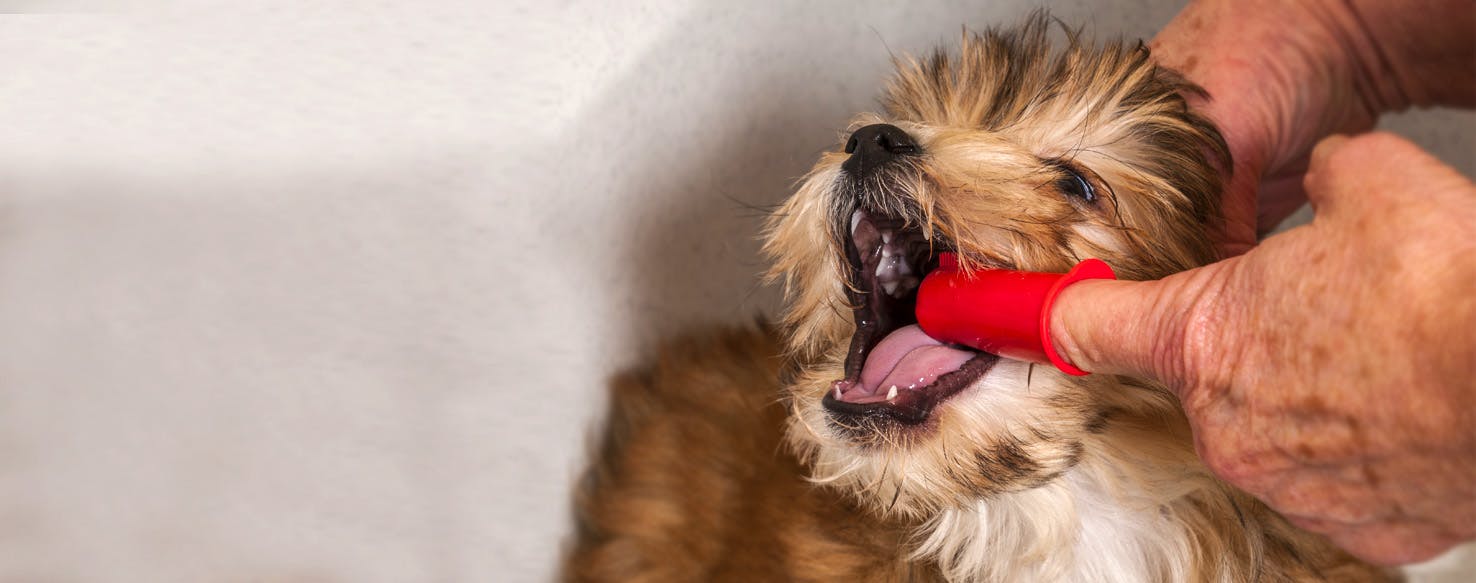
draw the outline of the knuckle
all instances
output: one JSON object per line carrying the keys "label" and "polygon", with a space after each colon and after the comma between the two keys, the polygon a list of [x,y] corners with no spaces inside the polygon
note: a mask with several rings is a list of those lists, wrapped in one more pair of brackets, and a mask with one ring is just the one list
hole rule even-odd
{"label": "knuckle", "polygon": [[[1314,155],[1313,159],[1314,165],[1322,169],[1337,172],[1348,170],[1360,170],[1370,165],[1384,162],[1390,157],[1404,155],[1413,150],[1417,150],[1417,146],[1395,134],[1381,131],[1355,135],[1347,138],[1329,139],[1326,143],[1318,145],[1319,155]],[[1321,172],[1313,172],[1308,175],[1310,187],[1316,184]]]}
{"label": "knuckle", "polygon": [[1242,485],[1255,481],[1258,473],[1255,467],[1245,461],[1245,457],[1235,448],[1226,446],[1226,441],[1217,439],[1210,435],[1196,441],[1196,449],[1200,458],[1209,470],[1222,479],[1233,484]]}
{"label": "knuckle", "polygon": [[1331,153],[1327,161],[1329,167],[1350,170],[1364,170],[1370,167],[1390,164],[1392,161],[1418,155],[1421,150],[1415,144],[1396,134],[1381,131],[1359,135],[1352,138],[1341,148]]}
{"label": "knuckle", "polygon": [[1420,529],[1412,529],[1399,524],[1391,528],[1339,529],[1326,533],[1333,542],[1358,557],[1375,564],[1390,566],[1404,565],[1431,559],[1454,546],[1453,542]]}
{"label": "knuckle", "polygon": [[1234,273],[1217,273],[1208,275],[1196,287],[1198,295],[1189,305],[1182,318],[1176,323],[1177,329],[1163,332],[1170,337],[1178,338],[1166,352],[1157,357],[1162,361],[1160,369],[1171,372],[1171,381],[1181,387],[1186,407],[1196,410],[1204,408],[1229,386],[1227,362],[1234,362],[1236,336],[1225,331],[1235,329],[1229,321],[1234,316],[1236,297],[1228,291],[1226,282]]}
{"label": "knuckle", "polygon": [[1348,144],[1349,148],[1355,152],[1362,150],[1377,151],[1392,151],[1409,150],[1416,147],[1406,139],[1396,134],[1384,131],[1376,131],[1354,137]]}
{"label": "knuckle", "polygon": [[1172,362],[1168,368],[1175,371],[1176,375],[1183,384],[1193,387],[1200,387],[1206,384],[1206,375],[1212,371],[1215,359],[1213,355],[1222,353],[1223,335],[1216,332],[1222,319],[1222,309],[1219,300],[1197,301],[1188,311],[1178,334],[1181,339],[1176,362]]}

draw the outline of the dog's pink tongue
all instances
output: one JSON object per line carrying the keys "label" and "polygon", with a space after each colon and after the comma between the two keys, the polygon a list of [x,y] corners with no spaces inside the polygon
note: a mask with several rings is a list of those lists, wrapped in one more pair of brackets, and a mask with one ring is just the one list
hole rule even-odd
{"label": "dog's pink tongue", "polygon": [[932,383],[938,376],[956,370],[973,357],[974,353],[949,347],[928,336],[917,325],[910,325],[892,332],[872,349],[863,366],[860,378],[861,384],[874,394],[885,394],[894,384],[899,390],[920,388]]}

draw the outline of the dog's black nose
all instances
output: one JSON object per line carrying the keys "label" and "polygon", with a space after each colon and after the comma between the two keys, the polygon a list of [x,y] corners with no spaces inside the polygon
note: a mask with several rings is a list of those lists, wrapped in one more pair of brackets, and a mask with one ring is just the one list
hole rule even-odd
{"label": "dog's black nose", "polygon": [[842,165],[843,170],[855,177],[862,177],[891,162],[896,158],[917,154],[920,150],[915,141],[903,130],[890,124],[873,124],[859,129],[853,133],[847,143],[844,151],[851,155]]}

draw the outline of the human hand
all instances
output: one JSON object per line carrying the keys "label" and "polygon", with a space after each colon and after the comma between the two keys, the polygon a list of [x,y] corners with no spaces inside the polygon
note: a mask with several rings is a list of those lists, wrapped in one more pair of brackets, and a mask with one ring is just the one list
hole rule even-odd
{"label": "human hand", "polygon": [[1466,0],[1430,0],[1414,3],[1368,0],[1201,0],[1190,3],[1150,44],[1154,58],[1207,90],[1209,100],[1191,97],[1195,108],[1219,126],[1235,160],[1222,202],[1226,221],[1215,232],[1224,258],[1249,251],[1258,239],[1306,202],[1302,184],[1310,150],[1318,140],[1334,133],[1358,133],[1372,128],[1380,113],[1416,105],[1476,105],[1476,46],[1469,42],[1470,31],[1476,28],[1476,13]]}
{"label": "human hand", "polygon": [[1368,560],[1393,565],[1427,558],[1476,535],[1476,185],[1405,140],[1385,133],[1326,140],[1313,151],[1304,186],[1317,212],[1313,223],[1270,238],[1244,255],[1152,282],[1084,281],[1063,291],[1053,311],[1051,329],[1057,349],[1067,360],[1087,370],[1158,378],[1178,394],[1193,428],[1199,455],[1217,475],[1263,500],[1303,528],[1328,535],[1335,543]]}

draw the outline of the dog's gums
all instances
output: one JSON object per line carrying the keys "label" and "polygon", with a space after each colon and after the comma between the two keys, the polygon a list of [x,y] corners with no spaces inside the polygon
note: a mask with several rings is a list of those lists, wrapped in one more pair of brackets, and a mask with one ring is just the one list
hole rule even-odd
{"label": "dog's gums", "polygon": [[859,416],[876,421],[894,420],[907,424],[923,423],[934,407],[986,373],[998,357],[964,347],[946,345],[925,335],[916,325],[915,310],[919,280],[938,266],[938,254],[947,246],[928,238],[921,229],[900,218],[890,217],[878,211],[856,210],[851,214],[845,247],[849,269],[848,296],[852,303],[856,328],[845,364],[846,378],[835,381],[822,404],[846,425]]}

